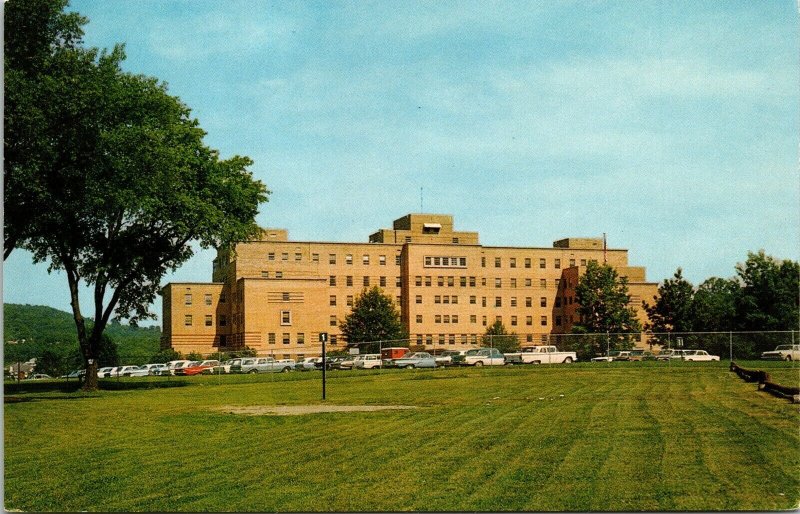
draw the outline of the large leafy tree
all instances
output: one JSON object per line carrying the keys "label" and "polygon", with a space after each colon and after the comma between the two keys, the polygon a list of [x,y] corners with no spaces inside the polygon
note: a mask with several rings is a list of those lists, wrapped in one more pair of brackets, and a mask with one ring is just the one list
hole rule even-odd
{"label": "large leafy tree", "polygon": [[590,261],[584,274],[580,277],[576,286],[576,297],[579,304],[578,313],[580,320],[573,328],[574,333],[611,333],[611,340],[604,346],[600,340],[593,343],[593,353],[600,353],[606,350],[606,345],[612,348],[626,348],[632,345],[632,337],[625,335],[641,332],[641,326],[633,309],[628,305],[630,298],[627,285],[627,279],[619,276],[616,270],[611,266]]}
{"label": "large leafy tree", "polygon": [[[192,241],[204,247],[222,247],[254,236],[258,230],[254,220],[259,204],[267,199],[268,192],[263,184],[253,179],[247,168],[253,163],[249,158],[237,156],[224,160],[203,142],[204,132],[190,115],[190,110],[155,79],[123,72],[119,64],[124,60],[124,50],[119,45],[109,52],[81,48],[65,49],[53,66],[55,79],[39,78],[49,95],[41,99],[45,119],[31,137],[46,149],[34,163],[19,164],[13,171],[25,180],[6,176],[7,195],[25,199],[25,217],[5,219],[17,237],[15,244],[33,252],[35,262],[49,262],[51,268],[65,271],[79,343],[87,368],[86,389],[95,389],[102,334],[112,315],[135,322],[154,316],[147,309],[156,297],[162,277],[193,256]],[[78,293],[83,284],[93,288],[93,323],[87,323]],[[7,4],[8,13],[18,2]],[[27,222],[25,230],[16,225]]]}
{"label": "large leafy tree", "polygon": [[736,302],[737,319],[742,330],[791,330],[797,328],[798,323],[800,267],[797,262],[789,260],[779,260],[765,254],[763,249],[756,253],[748,252],[748,259],[743,263],[737,264],[736,269],[741,286]]}
{"label": "large leafy tree", "polygon": [[693,331],[702,332],[714,332],[735,330],[736,322],[736,299],[740,290],[740,285],[736,279],[725,279],[717,277],[711,277],[699,285],[693,297],[691,319]]}
{"label": "large leafy tree", "polygon": [[379,287],[375,286],[370,289],[366,289],[355,300],[351,311],[340,325],[343,337],[349,344],[354,345],[358,344],[361,352],[372,353],[378,353],[380,345],[379,341],[392,341],[391,346],[408,346],[408,334],[401,321],[400,315],[391,297],[385,295]]}
{"label": "large leafy tree", "polygon": [[496,320],[495,323],[488,327],[483,338],[483,345],[496,348],[503,353],[518,351],[520,347],[519,339],[516,333],[509,333],[501,321]]}
{"label": "large leafy tree", "polygon": [[682,269],[678,268],[672,279],[666,279],[658,288],[658,294],[653,297],[653,305],[643,302],[643,307],[647,313],[649,321],[645,323],[645,329],[654,332],[657,340],[664,339],[660,334],[675,332],[687,332],[692,330],[692,314],[694,295],[694,289],[691,283],[684,279],[682,275]]}

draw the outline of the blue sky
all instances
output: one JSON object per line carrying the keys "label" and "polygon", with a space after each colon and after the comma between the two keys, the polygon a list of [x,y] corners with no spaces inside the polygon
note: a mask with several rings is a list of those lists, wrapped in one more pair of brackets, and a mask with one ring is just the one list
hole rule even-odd
{"label": "blue sky", "polygon": [[[561,237],[608,236],[609,247],[629,249],[630,263],[647,267],[649,280],[662,281],[680,266],[695,285],[712,276],[731,277],[748,252],[763,249],[774,257],[797,259],[800,246],[800,183],[798,179],[798,13],[794,1],[663,1],[300,2],[173,0],[72,0],[70,8],[89,17],[85,42],[91,46],[126,45],[125,70],[158,77],[191,108],[208,134],[205,141],[224,156],[247,155],[255,160],[252,170],[273,192],[256,219],[261,225],[288,228],[291,240],[366,241],[369,234],[407,213],[422,211],[453,214],[457,230],[478,231],[485,246],[548,246]],[[18,250],[4,263],[4,301],[70,308],[65,276],[30,264],[30,254]],[[213,251],[204,251],[163,281],[210,281]],[[88,295],[83,296],[84,312],[91,312]]]}

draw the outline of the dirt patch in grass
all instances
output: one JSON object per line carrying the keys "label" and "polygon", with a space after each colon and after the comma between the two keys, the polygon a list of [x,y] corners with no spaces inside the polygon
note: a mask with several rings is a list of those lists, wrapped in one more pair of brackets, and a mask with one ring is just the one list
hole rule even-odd
{"label": "dirt patch in grass", "polygon": [[217,409],[226,413],[245,415],[278,415],[282,416],[327,413],[350,412],[368,412],[386,410],[403,410],[414,409],[418,408],[414,406],[392,405],[296,405],[292,406],[223,406]]}

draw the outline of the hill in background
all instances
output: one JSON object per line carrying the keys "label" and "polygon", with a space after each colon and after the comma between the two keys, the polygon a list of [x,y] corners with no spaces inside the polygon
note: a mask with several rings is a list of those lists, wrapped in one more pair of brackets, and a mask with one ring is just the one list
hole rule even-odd
{"label": "hill in background", "polygon": [[[7,363],[17,359],[26,360],[40,355],[46,348],[64,350],[78,347],[76,329],[72,314],[45,306],[10,304],[4,304],[4,359]],[[105,332],[117,346],[120,357],[125,363],[144,361],[159,351],[161,332],[160,327],[135,327],[111,321],[108,325]]]}

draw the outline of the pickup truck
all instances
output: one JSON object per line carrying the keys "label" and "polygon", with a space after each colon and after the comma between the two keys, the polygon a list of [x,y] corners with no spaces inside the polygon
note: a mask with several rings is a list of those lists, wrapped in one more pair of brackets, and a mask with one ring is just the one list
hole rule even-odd
{"label": "pickup truck", "polygon": [[506,363],[517,364],[570,363],[578,360],[575,352],[569,352],[559,351],[556,346],[523,346],[520,352],[505,354]]}
{"label": "pickup truck", "polygon": [[291,359],[281,360],[276,360],[270,357],[255,357],[251,358],[234,359],[231,364],[231,373],[254,373],[277,372],[287,372],[292,371],[295,367],[295,361]]}
{"label": "pickup truck", "polygon": [[780,360],[791,361],[800,360],[800,345],[796,344],[782,345],[777,346],[775,350],[761,353],[761,359],[766,360]]}

